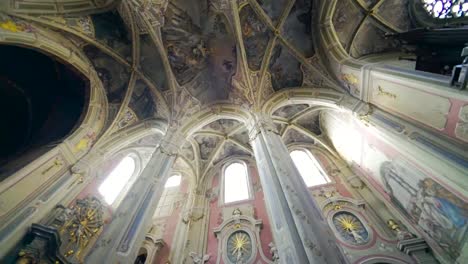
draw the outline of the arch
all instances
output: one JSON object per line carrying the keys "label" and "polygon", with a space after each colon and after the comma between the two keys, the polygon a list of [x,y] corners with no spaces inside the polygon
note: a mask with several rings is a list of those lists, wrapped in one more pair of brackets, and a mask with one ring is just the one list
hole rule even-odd
{"label": "arch", "polygon": [[0,45],[0,87],[0,107],[3,113],[7,113],[3,121],[4,128],[0,130],[1,137],[0,152],[0,180],[10,175],[54,147],[76,131],[77,127],[81,124],[87,111],[89,92],[89,80],[74,67],[63,60],[57,59],[50,55],[32,48],[15,45]]}
{"label": "arch", "polygon": [[[252,199],[253,194],[251,188],[251,181],[249,171],[247,164],[243,161],[239,159],[236,159],[224,164],[222,168],[221,178],[221,197],[220,201],[224,204],[228,204],[237,203],[248,201]],[[229,188],[225,187],[229,184]]]}
{"label": "arch", "polygon": [[[310,151],[304,148],[297,148],[297,147],[290,150],[290,155],[292,159],[294,164],[302,177],[305,183],[308,188],[321,185],[327,184],[331,182],[329,177],[315,158]],[[314,168],[316,173],[320,174],[320,176],[316,175],[308,174],[310,173],[314,173]]]}
{"label": "arch", "polygon": [[[89,79],[90,83],[89,102],[86,113],[81,124],[76,128],[75,132],[64,140],[65,146],[76,159],[83,156],[89,149],[94,142],[97,135],[101,133],[108,114],[108,103],[103,86],[94,68],[83,53],[69,41],[58,35],[52,33],[21,20],[13,20],[7,17],[4,23],[9,23],[11,26],[11,30],[0,30],[0,44],[19,46],[30,48],[55,57],[62,61],[66,61],[70,66],[74,68]],[[40,31],[41,35],[36,33]]]}
{"label": "arch", "polygon": [[360,264],[380,264],[384,263],[393,264],[403,264],[414,263],[411,261],[406,261],[392,256],[382,255],[370,255],[372,256],[367,256],[360,259],[355,262],[355,263]]}
{"label": "arch", "polygon": [[176,187],[180,186],[181,182],[181,180],[182,176],[177,174],[173,174],[175,175],[170,176],[166,181],[164,188],[169,188]]}
{"label": "arch", "polygon": [[137,257],[134,262],[136,264],[142,264],[146,263],[146,261],[148,257],[148,249],[144,246],[142,246],[139,251],[137,255]]}
{"label": "arch", "polygon": [[241,122],[245,124],[252,118],[252,114],[247,110],[237,105],[227,104],[215,104],[201,110],[194,115],[190,117],[190,122],[187,122],[181,129],[182,134],[187,137],[191,135],[205,126],[215,121],[222,119],[233,119]]}
{"label": "arch", "polygon": [[98,189],[99,194],[102,196],[105,202],[115,208],[116,208],[119,202],[126,193],[125,189],[128,190],[128,186],[133,182],[136,175],[138,175],[141,169],[141,165],[138,159],[135,154],[131,153],[120,160],[119,162],[106,177],[101,183]]}
{"label": "arch", "polygon": [[[215,165],[211,166],[205,175],[205,176],[199,184],[208,188],[210,187],[213,181],[214,177],[216,177],[220,175],[219,171],[222,171],[226,164],[228,164],[236,161],[240,161],[244,162],[247,166],[247,168],[254,166],[256,167],[256,161],[254,157],[253,156],[239,155],[231,155],[233,156],[228,156],[218,161]],[[220,183],[221,185],[221,181],[220,179]]]}
{"label": "arch", "polygon": [[292,88],[274,94],[274,95],[267,100],[262,110],[265,113],[271,115],[280,108],[287,105],[300,104],[307,104],[327,107],[331,109],[351,111],[355,110],[363,102],[349,95],[331,89],[319,88]]}
{"label": "arch", "polygon": [[158,119],[149,119],[127,127],[113,134],[109,137],[100,142],[99,146],[99,151],[102,153],[106,153],[110,154],[115,152],[129,144],[151,135],[160,134],[162,137],[166,133],[168,125],[166,120]]}
{"label": "arch", "polygon": [[85,15],[104,12],[116,7],[121,2],[118,0],[103,0],[99,1],[87,0],[76,0],[72,1],[66,0],[57,0],[53,1],[49,0],[35,0],[31,1],[17,0],[9,0],[0,2],[0,9],[11,13],[26,14],[55,15],[71,14],[80,15]]}

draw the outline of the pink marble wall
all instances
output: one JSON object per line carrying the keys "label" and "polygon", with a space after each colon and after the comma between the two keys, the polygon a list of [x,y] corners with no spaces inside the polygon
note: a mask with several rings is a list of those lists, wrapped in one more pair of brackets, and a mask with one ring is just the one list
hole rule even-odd
{"label": "pink marble wall", "polygon": [[[181,212],[183,207],[183,203],[178,203],[175,207],[170,216],[161,219],[165,227],[163,235],[163,239],[165,243],[164,247],[159,251],[153,263],[156,264],[164,264],[168,262],[170,256],[174,235],[176,231],[176,227],[181,224],[183,224],[181,220]],[[186,196],[188,192],[188,186],[189,184],[187,179],[183,177],[181,183],[179,191],[180,194]]]}
{"label": "pink marble wall", "polygon": [[[426,163],[420,161],[416,161],[409,155],[375,134],[367,126],[355,120],[349,124],[341,123],[335,128],[349,131],[356,130],[363,140],[361,153],[362,157],[353,157],[352,169],[364,176],[370,184],[387,199],[386,204],[398,210],[426,240],[438,254],[448,256],[453,260],[459,256],[463,239],[466,235],[465,229],[468,225],[468,218],[466,212],[468,201],[466,193],[462,193],[449,186],[442,176],[433,174]],[[386,165],[398,166],[398,173],[394,174],[406,183],[400,186],[411,185],[414,193],[410,193],[409,187],[400,187],[393,185],[394,191],[392,195],[384,180],[385,176],[382,172]],[[333,123],[342,121],[329,121]],[[431,214],[428,208],[432,208]]]}
{"label": "pink marble wall", "polygon": [[[208,242],[207,253],[212,255],[207,263],[214,264],[218,256],[218,240],[215,236],[213,230],[219,226],[222,222],[222,211],[224,207],[236,208],[236,205],[244,205],[248,204],[254,206],[254,215],[256,219],[260,219],[263,223],[263,227],[260,232],[261,247],[266,257],[271,259],[271,256],[268,244],[273,241],[270,224],[266,210],[264,199],[263,191],[261,187],[259,176],[255,166],[247,163],[253,191],[254,199],[235,203],[231,203],[226,206],[224,205],[219,205],[218,199],[213,199],[210,203],[209,228],[208,235]],[[220,187],[221,181],[221,171],[213,177],[212,188]],[[261,258],[260,254],[257,254],[257,257],[254,263],[264,263]],[[220,263],[224,263],[222,259]]]}

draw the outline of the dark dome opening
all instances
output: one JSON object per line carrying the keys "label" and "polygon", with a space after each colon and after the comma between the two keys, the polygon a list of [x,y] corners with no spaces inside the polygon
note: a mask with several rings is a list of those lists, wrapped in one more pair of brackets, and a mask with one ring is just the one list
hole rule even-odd
{"label": "dark dome opening", "polygon": [[77,127],[85,113],[89,91],[89,81],[75,70],[54,58],[43,54],[34,50],[15,46],[0,45],[0,96],[0,109],[4,114],[4,120],[0,126],[0,180],[24,166],[49,149],[59,143]]}

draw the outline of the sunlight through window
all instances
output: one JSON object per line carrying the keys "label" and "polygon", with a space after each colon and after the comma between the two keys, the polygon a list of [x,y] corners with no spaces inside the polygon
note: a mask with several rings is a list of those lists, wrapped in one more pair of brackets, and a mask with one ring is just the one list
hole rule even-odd
{"label": "sunlight through window", "polygon": [[464,17],[468,17],[468,0],[422,0],[425,9],[429,14],[435,18],[443,19],[456,18]]}
{"label": "sunlight through window", "polygon": [[181,176],[179,175],[174,175],[167,179],[165,186],[163,187],[167,188],[179,186],[181,182]]}
{"label": "sunlight through window", "polygon": [[311,156],[308,152],[301,150],[295,150],[290,153],[290,155],[296,167],[300,173],[307,187],[310,187],[325,184],[331,182],[328,178],[321,170],[315,160]]}
{"label": "sunlight through window", "polygon": [[101,185],[98,190],[103,197],[107,204],[112,204],[125,186],[133,174],[135,170],[135,160],[131,157],[127,156],[119,163],[104,181]]}
{"label": "sunlight through window", "polygon": [[155,212],[154,218],[169,217],[173,212],[174,208],[174,203],[180,199],[181,195],[179,192],[179,187],[181,183],[181,175],[173,175],[168,178],[164,186],[164,190],[162,194],[158,203],[158,206]]}
{"label": "sunlight through window", "polygon": [[232,163],[225,169],[224,176],[224,202],[229,203],[249,199],[248,182],[247,168],[244,164],[240,163]]}

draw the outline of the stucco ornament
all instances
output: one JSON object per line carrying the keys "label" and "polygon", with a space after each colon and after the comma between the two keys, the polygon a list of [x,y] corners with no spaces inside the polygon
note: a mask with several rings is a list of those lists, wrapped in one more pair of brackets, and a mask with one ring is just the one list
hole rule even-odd
{"label": "stucco ornament", "polygon": [[247,232],[241,231],[237,231],[231,235],[228,239],[227,244],[227,251],[228,249],[227,255],[229,260],[233,263],[240,264],[244,264],[250,257],[252,253],[252,242],[251,238]]}
{"label": "stucco ornament", "polygon": [[270,254],[272,255],[272,259],[273,263],[279,263],[279,257],[278,250],[275,244],[273,243],[275,242],[270,242],[268,246],[269,246],[270,250]]}
{"label": "stucco ornament", "polygon": [[406,229],[401,227],[396,220],[390,219],[387,222],[388,227],[393,231],[395,232],[397,237],[399,241],[415,238],[415,235],[411,233],[407,230]]}
{"label": "stucco ornament", "polygon": [[335,225],[336,229],[343,240],[350,243],[360,245],[364,244],[368,242],[370,237],[368,231],[359,218],[358,218],[353,214],[349,212],[343,212],[336,213],[333,217],[333,224]]}
{"label": "stucco ornament", "polygon": [[192,258],[193,264],[201,264],[205,263],[209,260],[211,256],[210,254],[204,255],[202,254],[198,254],[194,252],[190,252],[189,255]]}

